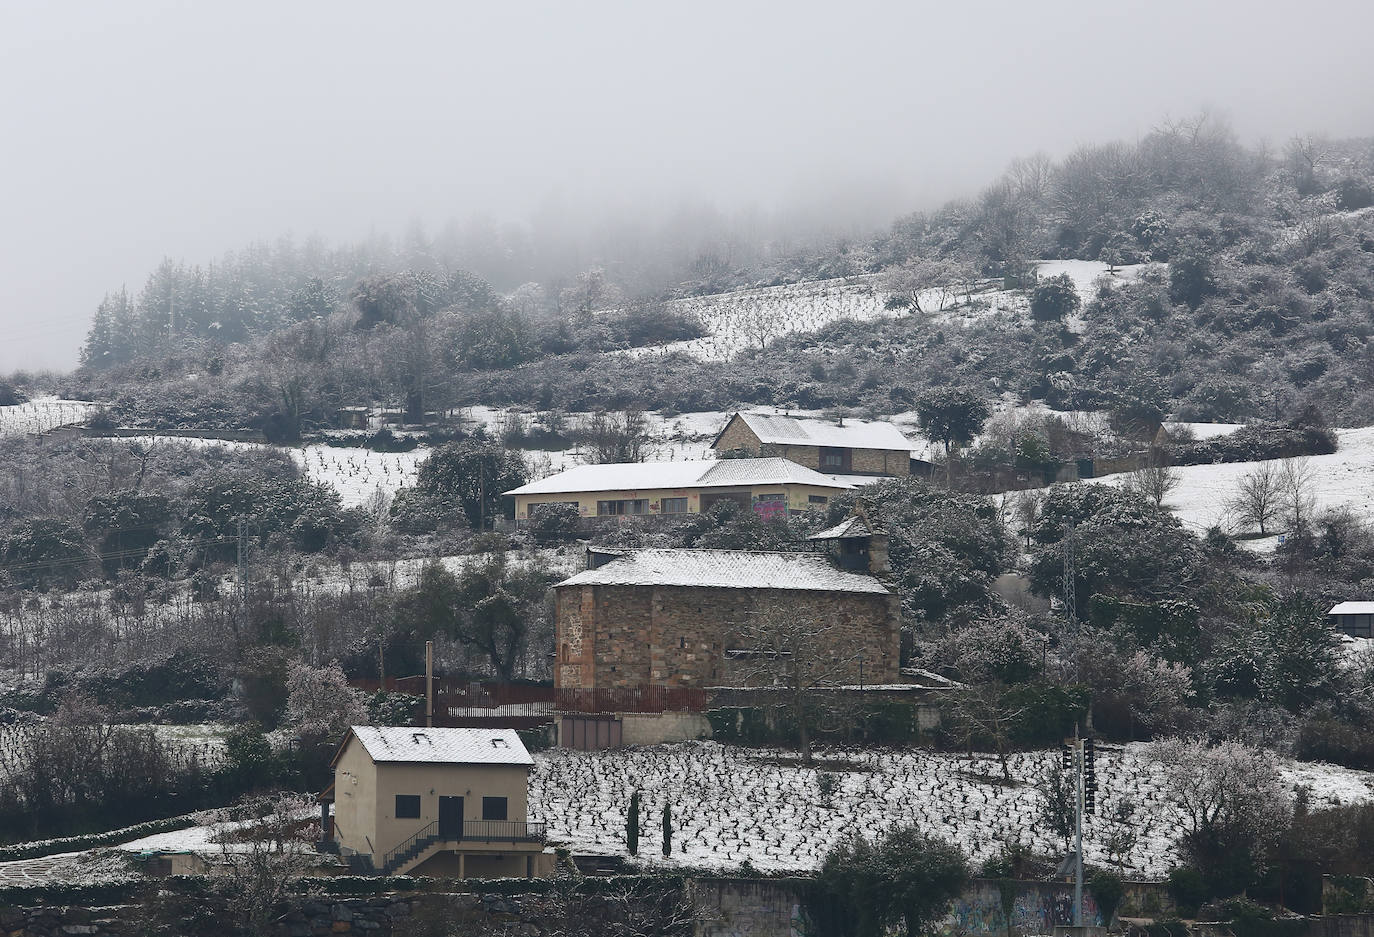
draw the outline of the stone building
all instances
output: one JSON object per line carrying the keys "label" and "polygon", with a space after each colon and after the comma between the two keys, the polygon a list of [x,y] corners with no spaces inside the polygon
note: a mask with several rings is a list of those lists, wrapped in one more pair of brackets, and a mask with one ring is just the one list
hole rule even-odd
{"label": "stone building", "polygon": [[900,612],[897,596],[873,570],[886,568],[886,541],[864,548],[871,569],[841,568],[825,554],[665,549],[588,551],[588,569],[555,586],[557,639],[555,681],[558,689],[623,690],[645,687],[692,688],[740,685],[740,660],[750,652],[740,642],[740,627],[769,614],[782,620],[806,618],[826,624],[823,652],[835,662],[834,678],[839,683],[896,683],[899,679]]}
{"label": "stone building", "polygon": [[868,476],[896,476],[909,474],[913,445],[893,423],[839,418],[836,422],[771,414],[736,412],[713,441],[712,448],[718,451],[745,451],[755,455],[780,457],[825,474]]}

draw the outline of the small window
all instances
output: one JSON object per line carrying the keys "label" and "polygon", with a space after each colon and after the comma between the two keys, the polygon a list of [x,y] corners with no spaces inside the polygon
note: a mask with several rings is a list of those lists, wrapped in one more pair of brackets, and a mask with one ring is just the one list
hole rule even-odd
{"label": "small window", "polygon": [[808,495],[808,502],[811,504],[824,505],[828,503],[828,497],[820,495]]}
{"label": "small window", "polygon": [[688,513],[688,499],[685,497],[661,498],[661,513],[668,514],[673,514]]}
{"label": "small window", "polygon": [[482,797],[482,820],[508,820],[508,799],[504,797]]}
{"label": "small window", "polygon": [[421,800],[420,795],[395,795],[395,819],[416,819],[420,818]]}

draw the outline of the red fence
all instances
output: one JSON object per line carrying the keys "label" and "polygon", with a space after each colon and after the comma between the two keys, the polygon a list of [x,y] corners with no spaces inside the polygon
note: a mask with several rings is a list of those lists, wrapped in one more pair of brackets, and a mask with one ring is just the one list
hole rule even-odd
{"label": "red fence", "polygon": [[689,711],[700,712],[706,709],[706,695],[703,688],[668,687],[653,685],[640,685],[635,687],[583,689],[561,688],[556,691],[556,707],[560,712],[595,713],[627,712],[634,713],[652,713]]}

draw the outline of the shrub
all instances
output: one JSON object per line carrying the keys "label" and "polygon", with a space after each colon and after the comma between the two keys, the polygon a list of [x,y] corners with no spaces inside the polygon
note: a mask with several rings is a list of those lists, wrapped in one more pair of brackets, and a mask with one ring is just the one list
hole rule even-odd
{"label": "shrub", "polygon": [[1328,428],[1306,424],[1255,423],[1243,427],[1230,434],[1199,442],[1171,445],[1166,448],[1168,461],[1174,465],[1192,465],[1260,461],[1315,455],[1331,454],[1338,450],[1338,437]]}
{"label": "shrub", "polygon": [[1072,279],[1066,273],[1046,279],[1037,284],[1032,291],[1030,301],[1030,310],[1032,318],[1037,321],[1058,321],[1079,309],[1081,301]]}

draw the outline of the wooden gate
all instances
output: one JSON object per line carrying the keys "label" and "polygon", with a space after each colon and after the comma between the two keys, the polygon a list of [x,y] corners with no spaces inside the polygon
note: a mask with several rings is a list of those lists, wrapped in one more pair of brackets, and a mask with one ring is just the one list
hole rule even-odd
{"label": "wooden gate", "polygon": [[621,747],[622,743],[622,724],[620,719],[613,715],[563,715],[560,722],[559,743],[561,747],[584,751],[595,751]]}

